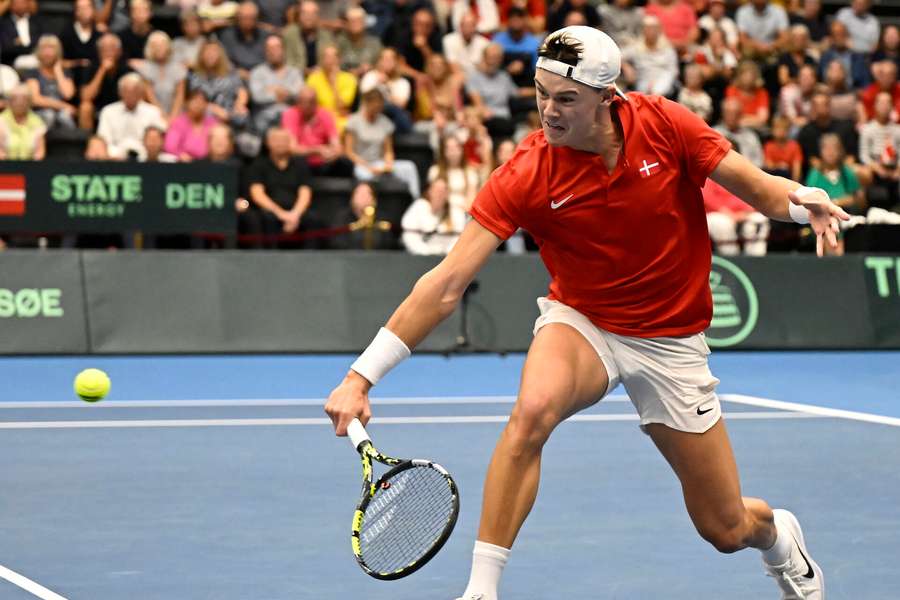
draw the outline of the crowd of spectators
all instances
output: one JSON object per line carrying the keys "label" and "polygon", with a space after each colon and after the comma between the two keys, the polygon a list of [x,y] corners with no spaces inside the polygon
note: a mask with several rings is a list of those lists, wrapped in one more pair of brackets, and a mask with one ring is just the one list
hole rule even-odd
{"label": "crowd of spectators", "polygon": [[[0,160],[40,160],[45,156],[48,131],[79,130],[86,134],[85,159],[225,163],[242,172],[239,224],[251,246],[270,246],[290,234],[360,221],[377,202],[379,181],[395,178],[405,186],[411,201],[402,222],[405,233],[379,231],[376,247],[404,246],[413,253],[446,253],[465,222],[467,209],[492,169],[511,157],[517,142],[540,125],[534,106],[533,78],[538,49],[545,33],[567,25],[587,25],[605,30],[623,49],[622,89],[662,95],[685,105],[729,139],[735,148],[762,169],[822,188],[857,218],[851,223],[900,221],[900,124],[900,30],[873,16],[869,0],[856,0],[828,15],[818,0],[648,0],[641,7],[629,0],[459,0],[165,0],[180,11],[179,33],[155,28],[154,12],[162,5],[145,0],[74,0],[70,21],[59,31],[46,31],[38,0],[0,0]],[[719,253],[763,254],[779,240],[795,249],[803,243],[794,226],[773,224],[711,181],[704,189],[711,235]],[[359,183],[340,211],[317,211],[315,178],[336,177]],[[429,169],[397,156],[394,137],[412,132],[425,135],[435,155]],[[373,236],[347,234],[331,246],[373,245]],[[329,241],[312,237],[299,247],[329,247]],[[507,244],[511,251],[523,248],[518,237]]]}

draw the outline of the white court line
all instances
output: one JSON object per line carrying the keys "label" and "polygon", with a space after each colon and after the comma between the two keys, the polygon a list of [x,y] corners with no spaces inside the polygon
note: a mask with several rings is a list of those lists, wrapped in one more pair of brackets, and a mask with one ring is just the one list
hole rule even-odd
{"label": "white court line", "polygon": [[[331,425],[330,419],[324,418],[249,418],[247,419],[189,419],[78,421],[40,421],[0,422],[0,429],[83,429],[106,428],[155,428],[218,427]],[[457,424],[502,423],[508,421],[508,415],[487,415],[485,416],[462,416],[376,417],[371,421],[375,424]],[[777,411],[762,411],[760,412],[742,412],[725,414],[730,420],[817,418],[817,415],[801,413]],[[593,414],[591,415],[576,415],[566,420],[572,422],[593,422],[638,421],[637,414]]]}
{"label": "white court line", "polygon": [[726,394],[721,396],[722,400],[746,405],[805,413],[822,417],[829,417],[860,421],[887,425],[896,427],[900,427],[900,418],[891,417],[861,412],[830,408],[813,405],[780,401],[736,394]]}
{"label": "white court line", "polygon": [[[0,402],[0,409],[59,408],[81,408],[94,410],[100,408],[162,408],[171,407],[175,408],[188,407],[268,407],[291,406],[324,406],[326,398],[291,398],[286,399],[218,399],[196,400],[158,400],[112,401],[89,403],[82,401],[68,401]],[[517,396],[459,396],[457,397],[376,397],[371,399],[372,405],[466,405],[489,404],[513,404]],[[622,395],[613,395],[604,398],[602,402],[629,402],[628,396]]]}
{"label": "white court line", "polygon": [[20,574],[0,565],[0,577],[41,599],[46,600],[65,600],[67,599]]}

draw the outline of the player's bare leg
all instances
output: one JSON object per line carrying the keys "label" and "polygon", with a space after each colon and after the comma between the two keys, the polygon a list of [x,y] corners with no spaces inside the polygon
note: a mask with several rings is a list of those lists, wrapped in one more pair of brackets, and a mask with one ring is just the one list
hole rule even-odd
{"label": "player's bare leg", "polygon": [[[486,477],[480,525],[472,576],[463,599],[494,600],[500,572],[517,533],[528,515],[536,497],[540,475],[542,448],[556,426],[567,417],[595,403],[605,393],[608,383],[606,370],[596,351],[584,337],[569,325],[552,323],[541,328],[531,345],[523,371],[517,403],[495,449]],[[479,549],[484,550],[483,560],[479,555]]]}
{"label": "player's bare leg", "polygon": [[776,529],[776,516],[765,500],[742,497],[738,472],[724,421],[720,419],[718,423],[703,434],[681,432],[660,424],[647,425],[647,431],[680,480],[687,510],[700,535],[722,553],[731,553],[750,547],[762,550],[770,573],[777,578],[785,599],[820,600],[824,598],[824,584],[821,571],[808,555],[796,520],[787,511],[778,511],[778,524]]}

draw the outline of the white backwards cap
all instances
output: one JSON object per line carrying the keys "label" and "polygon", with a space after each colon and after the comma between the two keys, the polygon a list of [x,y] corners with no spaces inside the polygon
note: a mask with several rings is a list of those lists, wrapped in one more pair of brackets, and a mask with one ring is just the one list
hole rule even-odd
{"label": "white backwards cap", "polygon": [[[575,66],[547,57],[539,57],[536,67],[576,81],[595,88],[605,88],[616,83],[621,71],[621,51],[614,41],[604,32],[588,26],[569,26],[550,34],[547,39],[560,37],[567,41],[574,42],[581,45],[578,62]],[[625,99],[624,95],[616,86],[616,93]]]}

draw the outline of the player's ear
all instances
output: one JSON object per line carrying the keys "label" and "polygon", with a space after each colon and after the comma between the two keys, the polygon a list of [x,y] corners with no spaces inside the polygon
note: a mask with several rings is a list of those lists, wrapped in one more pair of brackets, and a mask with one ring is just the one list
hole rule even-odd
{"label": "player's ear", "polygon": [[605,105],[609,105],[613,100],[615,96],[615,87],[616,86],[612,85],[598,91],[599,95],[599,99],[601,103]]}

